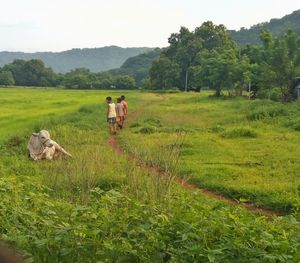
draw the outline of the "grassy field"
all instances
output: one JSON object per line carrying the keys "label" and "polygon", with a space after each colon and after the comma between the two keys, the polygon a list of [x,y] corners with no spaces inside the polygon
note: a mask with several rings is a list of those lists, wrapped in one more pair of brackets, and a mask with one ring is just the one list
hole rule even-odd
{"label": "grassy field", "polygon": [[[16,88],[12,89],[6,88],[0,88],[0,109],[1,113],[0,118],[0,140],[10,135],[15,135],[18,131],[22,131],[27,128],[32,128],[32,124],[41,123],[45,122],[45,119],[52,119],[53,120],[60,116],[73,112],[86,105],[98,105],[103,107],[107,93],[108,92],[88,91],[81,90],[75,92],[71,90],[55,89],[48,89]],[[122,95],[117,92],[110,92],[114,97]],[[138,94],[134,93],[135,94],[130,96],[130,100],[134,100]]]}
{"label": "grassy field", "polygon": [[[165,99],[161,102],[145,108],[140,116],[120,138],[123,146],[143,159],[160,166],[164,169],[166,165],[172,168],[177,175],[187,178],[205,188],[211,189],[245,202],[251,201],[258,205],[280,211],[290,212],[300,208],[300,157],[299,153],[300,145],[300,103],[293,103],[285,105],[269,101],[249,101],[243,98],[226,99],[209,97],[209,93],[173,94],[165,95]],[[181,153],[174,165],[174,157],[170,152],[176,149]]]}
{"label": "grassy field", "polygon": [[[119,93],[104,91],[66,91],[51,89],[0,89],[0,97],[6,104],[1,103],[0,176],[0,239],[17,248],[28,262],[232,262],[300,262],[300,228],[296,213],[270,220],[263,216],[257,216],[239,207],[231,206],[206,196],[199,191],[188,191],[173,183],[172,176],[168,180],[156,176],[139,165],[114,152],[108,142],[108,133],[104,115],[105,108],[104,99],[107,95],[115,96]],[[187,176],[201,185],[212,187],[217,185],[231,194],[234,188],[238,193],[251,189],[250,183],[239,186],[239,178],[231,178],[238,172],[254,176],[258,168],[267,176],[269,167],[265,167],[269,156],[278,154],[266,132],[277,134],[279,130],[286,131],[284,146],[281,151],[285,158],[293,156],[286,172],[279,176],[274,168],[274,187],[279,186],[278,179],[286,183],[287,198],[296,198],[293,185],[289,181],[299,164],[296,152],[289,153],[293,138],[299,145],[299,135],[295,130],[293,120],[280,120],[284,115],[269,119],[253,120],[249,114],[259,110],[259,105],[242,100],[213,100],[205,94],[157,94],[129,92],[127,96],[131,112],[136,112],[139,119],[131,122],[118,137],[124,148],[178,176]],[[53,138],[66,148],[75,158],[52,161],[33,162],[27,157],[26,144],[31,132],[42,128],[49,130]],[[254,196],[265,204],[259,193],[265,192],[266,201],[270,196],[273,184],[269,188],[253,182]],[[298,105],[289,105],[287,111],[297,116]],[[235,127],[243,127],[246,122],[248,131],[237,131],[244,136],[236,136]],[[249,139],[256,143],[248,151],[248,155],[244,156]],[[219,170],[214,165],[201,163],[234,162],[235,164],[218,164]],[[279,159],[274,165],[281,165]]]}

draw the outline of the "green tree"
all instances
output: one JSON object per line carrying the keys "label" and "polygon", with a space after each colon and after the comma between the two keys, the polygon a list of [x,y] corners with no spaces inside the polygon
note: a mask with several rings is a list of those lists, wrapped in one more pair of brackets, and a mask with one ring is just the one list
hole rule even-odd
{"label": "green tree", "polygon": [[104,89],[109,89],[113,87],[114,87],[114,79],[111,73],[107,72],[99,72],[101,73],[96,73],[96,79],[93,85],[95,88]]}
{"label": "green tree", "polygon": [[0,85],[6,86],[10,86],[15,84],[15,81],[13,75],[10,71],[1,71],[0,74]]}
{"label": "green tree", "polygon": [[192,66],[197,54],[201,50],[202,46],[202,39],[191,32],[185,27],[181,27],[180,32],[172,34],[168,41],[170,45],[163,53],[169,58],[179,65],[180,69],[180,73],[179,86],[187,91],[189,83],[188,79],[189,69]]}
{"label": "green tree", "polygon": [[286,33],[284,38],[275,38],[268,32],[261,32],[261,38],[263,43],[263,47],[261,51],[261,61],[259,61],[260,69],[261,74],[260,79],[266,86],[271,87],[279,87],[281,92],[281,96],[283,101],[287,101],[291,99],[292,95],[291,92],[291,88],[294,78],[300,76],[300,38],[293,32],[290,30]]}
{"label": "green tree", "polygon": [[20,60],[16,60],[12,63],[7,65],[3,67],[3,70],[7,70],[12,72],[16,85],[21,86],[54,86],[57,84],[56,79],[56,74],[50,68],[46,68],[43,61],[34,59],[28,61]]}
{"label": "green tree", "polygon": [[245,55],[244,55],[240,57],[233,64],[232,82],[235,90],[235,94],[236,96],[240,96],[242,95],[242,91],[247,87],[249,88],[249,86],[253,77],[252,65],[250,63],[249,58]]}
{"label": "green tree", "polygon": [[64,81],[64,86],[65,84],[66,88],[79,89],[88,89],[92,88],[93,79],[93,74],[91,73],[89,69],[83,68],[78,68],[76,69],[71,71],[65,74]]}
{"label": "green tree", "polygon": [[132,77],[128,75],[120,75],[116,77],[115,82],[115,87],[118,89],[132,89],[136,87],[135,79]]}
{"label": "green tree", "polygon": [[233,86],[234,78],[234,70],[238,62],[236,52],[234,49],[224,49],[218,48],[220,49],[207,50],[207,49],[198,54],[197,59],[197,65],[193,68],[195,76],[194,75],[195,79],[199,81],[201,86],[206,86],[216,91],[215,95],[220,97],[222,88],[230,88]]}
{"label": "green tree", "polygon": [[157,60],[153,62],[149,72],[150,81],[152,89],[169,89],[174,87],[179,77],[180,71],[180,67],[165,56],[163,55]]}
{"label": "green tree", "polygon": [[237,46],[228,33],[226,27],[223,25],[216,25],[212,22],[210,21],[206,21],[208,22],[204,22],[201,26],[196,28],[194,32],[194,34],[197,38],[202,40],[202,44],[204,49],[212,50],[213,49],[218,48],[222,48],[226,47],[231,49],[235,49]]}
{"label": "green tree", "polygon": [[[227,33],[226,28],[222,25],[215,25],[209,21],[204,23],[193,31],[188,31],[190,30],[182,26],[179,33],[173,33],[168,40],[170,45],[165,49],[163,51],[161,57],[164,56],[179,66],[180,73],[178,81],[175,83],[176,87],[187,90],[190,85],[194,86],[201,82],[199,79],[199,67],[199,60],[196,60],[200,53],[208,51],[209,52],[215,49],[226,49],[235,50],[237,46]],[[155,62],[152,66],[157,65],[160,65]]]}

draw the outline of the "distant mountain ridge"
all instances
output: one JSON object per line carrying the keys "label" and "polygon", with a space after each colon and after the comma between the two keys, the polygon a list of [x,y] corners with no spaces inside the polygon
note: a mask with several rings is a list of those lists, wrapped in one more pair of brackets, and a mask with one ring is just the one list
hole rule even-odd
{"label": "distant mountain ridge", "polygon": [[238,42],[242,46],[249,44],[260,44],[260,39],[259,37],[261,30],[267,30],[271,32],[275,36],[283,36],[287,30],[291,29],[295,32],[300,35],[300,9],[290,14],[283,17],[279,19],[275,18],[272,19],[268,22],[260,23],[253,26],[249,29],[242,28],[238,31],[232,30],[228,30],[234,40]]}
{"label": "distant mountain ridge", "polygon": [[0,52],[0,67],[11,62],[16,59],[30,60],[31,59],[39,59],[43,61],[47,67],[50,67],[56,72],[64,73],[76,68],[87,68],[94,72],[106,71],[111,69],[118,68],[130,57],[136,56],[142,53],[145,53],[153,50],[153,48],[144,47],[130,48],[123,48],[116,46],[106,46],[108,47],[94,48],[75,49],[59,52],[38,52],[34,53],[16,52],[12,52],[4,51]]}

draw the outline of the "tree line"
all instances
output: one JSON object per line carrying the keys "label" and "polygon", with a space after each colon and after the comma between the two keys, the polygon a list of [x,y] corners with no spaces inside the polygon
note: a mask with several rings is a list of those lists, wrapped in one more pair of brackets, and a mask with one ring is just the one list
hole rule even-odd
{"label": "tree line", "polygon": [[296,78],[300,76],[300,37],[289,29],[283,37],[273,37],[271,33],[267,31],[262,31],[260,35],[261,45],[248,45],[245,47],[240,47],[231,37],[226,29],[223,25],[216,25],[209,21],[204,23],[193,31],[181,26],[179,33],[173,33],[168,40],[169,46],[162,51],[160,57],[152,63],[149,72],[149,78],[142,83],[144,87],[150,89],[171,89],[176,88],[182,90],[199,90],[204,87],[214,89],[216,96],[220,96],[223,89],[227,89],[230,95],[241,95],[243,90],[250,90],[253,97],[267,97],[285,101],[292,99],[295,95],[293,89]]}
{"label": "tree line", "polygon": [[58,87],[62,87],[74,89],[109,89],[113,88],[122,89],[131,89],[136,87],[135,79],[131,76],[122,74],[114,74],[107,72],[103,72],[95,73],[85,68],[80,68],[72,70],[69,72],[64,74],[60,73],[56,73],[50,68],[46,67],[43,61],[36,59],[26,61],[24,60],[15,60],[11,63],[0,68],[0,85],[7,86],[17,85],[18,86]]}
{"label": "tree line", "polygon": [[95,73],[85,68],[78,68],[64,74],[55,72],[50,68],[46,67],[42,61],[34,59],[29,61],[17,60],[0,68],[0,85],[37,86],[50,86],[77,89],[130,89],[139,86],[146,89],[157,90],[175,89],[200,91],[201,88],[209,88],[215,90],[215,95],[220,96],[223,90],[227,90],[230,96],[241,96],[244,90],[249,91],[252,97],[269,98],[276,100],[288,101],[296,97],[295,86],[300,83],[300,59],[300,36],[289,29],[283,37],[274,37],[269,31],[261,31],[260,36],[261,44],[241,47],[233,40],[228,31],[223,25],[216,25],[209,21],[191,31],[183,26],[179,32],[171,34],[168,40],[169,46],[163,49],[156,49],[149,53],[140,55],[127,60],[120,69]]}

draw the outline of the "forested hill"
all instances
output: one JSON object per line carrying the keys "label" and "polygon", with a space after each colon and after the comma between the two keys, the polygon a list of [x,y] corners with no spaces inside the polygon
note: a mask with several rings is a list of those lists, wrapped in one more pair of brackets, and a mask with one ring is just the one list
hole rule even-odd
{"label": "forested hill", "polygon": [[39,52],[35,53],[13,52],[9,52],[5,51],[0,53],[0,67],[11,62],[16,59],[30,60],[31,59],[38,59],[43,60],[46,66],[50,67],[55,71],[64,73],[76,68],[87,68],[94,72],[104,71],[119,67],[129,58],[148,51],[152,51],[152,48],[141,47],[139,48],[123,48],[115,46],[107,46],[109,47],[96,48],[74,49],[66,51],[60,52]]}
{"label": "forested hill", "polygon": [[140,86],[143,79],[146,79],[148,76],[148,72],[151,65],[154,60],[158,59],[162,51],[163,50],[159,48],[155,48],[155,49],[149,52],[143,53],[133,57],[128,58],[122,65],[121,67],[116,69],[111,70],[109,71],[113,74],[124,74],[132,76],[135,80],[137,85]]}
{"label": "forested hill", "polygon": [[300,10],[296,10],[291,14],[287,15],[282,18],[278,19],[272,19],[268,22],[261,23],[253,26],[249,29],[242,28],[238,31],[233,30],[229,30],[230,33],[233,39],[239,43],[240,45],[244,46],[248,44],[256,44],[260,43],[259,37],[261,30],[267,30],[271,32],[275,36],[282,36],[287,30],[291,29],[295,32],[300,35]]}

